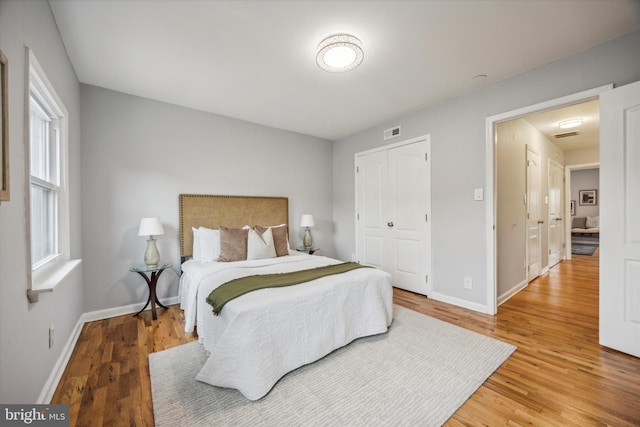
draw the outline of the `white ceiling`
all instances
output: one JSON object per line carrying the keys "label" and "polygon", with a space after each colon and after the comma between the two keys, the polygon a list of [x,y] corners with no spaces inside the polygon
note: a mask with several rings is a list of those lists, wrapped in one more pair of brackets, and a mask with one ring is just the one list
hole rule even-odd
{"label": "white ceiling", "polygon": [[[533,0],[321,1],[159,0],[50,0],[50,5],[80,82],[283,129],[335,140],[467,92],[588,49],[619,36],[640,29],[640,2],[636,0]],[[365,52],[364,62],[352,72],[333,75],[317,68],[314,49],[325,36],[342,32],[351,33],[362,40]],[[487,79],[473,79],[483,73]]]}
{"label": "white ceiling", "polygon": [[[557,145],[563,151],[568,151],[589,148],[594,148],[599,146],[599,100],[590,101],[578,104],[540,113],[538,113],[524,118],[551,141]],[[580,118],[584,122],[579,126],[573,128],[563,129],[559,129],[559,122],[566,120]],[[555,136],[574,132],[578,135],[567,136],[560,138]]]}

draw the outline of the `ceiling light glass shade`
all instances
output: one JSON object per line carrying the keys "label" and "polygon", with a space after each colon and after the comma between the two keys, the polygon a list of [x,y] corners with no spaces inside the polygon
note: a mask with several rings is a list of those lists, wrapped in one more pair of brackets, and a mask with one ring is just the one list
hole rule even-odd
{"label": "ceiling light glass shade", "polygon": [[559,127],[563,129],[576,127],[582,125],[583,121],[583,119],[579,118],[575,119],[572,119],[559,122]]}
{"label": "ceiling light glass shade", "polygon": [[346,34],[338,34],[326,38],[318,45],[316,59],[318,66],[322,69],[329,72],[344,72],[349,71],[355,68],[362,62],[364,57],[363,46],[360,40],[353,36]]}

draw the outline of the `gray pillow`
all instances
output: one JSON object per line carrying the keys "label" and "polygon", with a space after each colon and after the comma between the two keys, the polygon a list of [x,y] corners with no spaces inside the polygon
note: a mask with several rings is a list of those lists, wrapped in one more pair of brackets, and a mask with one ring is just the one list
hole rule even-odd
{"label": "gray pillow", "polygon": [[574,217],[572,223],[572,228],[586,229],[586,217]]}
{"label": "gray pillow", "polygon": [[247,243],[248,229],[227,228],[220,225],[220,256],[218,260],[223,262],[240,261],[247,259]]}

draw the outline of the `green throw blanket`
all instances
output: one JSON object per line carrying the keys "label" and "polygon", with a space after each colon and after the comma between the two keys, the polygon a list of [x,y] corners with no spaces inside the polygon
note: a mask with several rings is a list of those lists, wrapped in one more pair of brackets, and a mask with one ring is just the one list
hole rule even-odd
{"label": "green throw blanket", "polygon": [[252,291],[267,288],[284,287],[311,281],[323,277],[330,275],[338,274],[360,268],[365,267],[355,262],[348,262],[339,264],[292,272],[249,276],[232,280],[223,284],[211,292],[206,300],[213,308],[214,315],[218,315],[226,303],[240,296]]}

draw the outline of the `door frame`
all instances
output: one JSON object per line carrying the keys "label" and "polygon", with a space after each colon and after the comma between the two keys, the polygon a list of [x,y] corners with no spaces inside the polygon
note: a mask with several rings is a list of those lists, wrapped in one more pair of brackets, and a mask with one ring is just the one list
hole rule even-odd
{"label": "door frame", "polygon": [[[571,194],[571,172],[578,170],[600,169],[600,162],[594,162],[592,163],[565,165],[565,194]],[[571,235],[571,227],[572,217],[570,211],[570,203],[565,203],[565,217],[568,218],[564,232],[565,232],[564,236],[566,244],[565,247],[565,260],[572,260]]]}
{"label": "door frame", "polygon": [[523,117],[531,114],[593,100],[598,99],[601,93],[609,91],[613,88],[613,83],[602,86],[510,111],[485,118],[486,138],[486,146],[485,185],[487,189],[486,193],[486,217],[485,221],[486,235],[486,267],[487,271],[486,282],[486,313],[494,316],[497,312],[497,257],[496,250],[497,194],[496,179],[497,167],[496,151],[497,139],[496,124]]}
{"label": "door frame", "polygon": [[[354,220],[356,260],[360,257],[361,248],[359,247],[358,228],[358,220],[357,216],[358,208],[358,193],[359,189],[357,176],[356,165],[359,157],[381,151],[385,151],[391,149],[423,141],[427,142],[427,155],[430,162],[431,160],[430,143],[431,141],[430,134],[425,134],[420,136],[390,144],[359,152],[354,154],[354,170],[355,189],[354,199],[356,202],[354,216]],[[426,291],[426,296],[431,298],[433,291],[432,250],[431,208],[431,191],[429,191],[430,199],[427,208],[428,221],[426,222],[428,242],[428,255],[427,264],[425,269],[428,276]],[[428,186],[431,187],[431,176],[430,174]]]}

